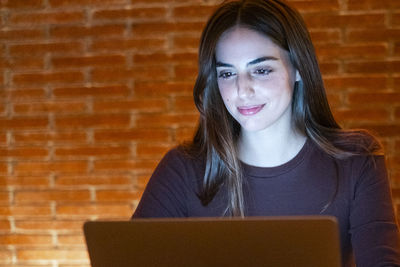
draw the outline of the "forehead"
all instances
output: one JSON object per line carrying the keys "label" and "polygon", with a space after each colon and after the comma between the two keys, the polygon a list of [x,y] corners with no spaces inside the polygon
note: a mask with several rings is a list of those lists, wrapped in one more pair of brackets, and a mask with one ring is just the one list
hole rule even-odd
{"label": "forehead", "polygon": [[273,56],[279,58],[281,58],[284,51],[267,36],[254,30],[242,27],[235,27],[228,30],[222,34],[217,43],[215,54],[217,61],[230,62],[244,60],[253,60],[256,58],[264,56]]}

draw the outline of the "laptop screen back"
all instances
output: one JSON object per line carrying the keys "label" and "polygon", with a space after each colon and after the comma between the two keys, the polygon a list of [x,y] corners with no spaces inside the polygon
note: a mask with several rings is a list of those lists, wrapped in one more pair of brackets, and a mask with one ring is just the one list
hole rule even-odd
{"label": "laptop screen back", "polygon": [[305,216],[301,217],[251,217],[244,219],[214,218],[188,219],[138,219],[131,221],[99,221],[85,222],[84,231],[92,267],[105,267],[164,266],[168,267],[191,266],[233,266],[305,266],[309,267],[316,266],[337,267],[341,266],[339,238],[337,222],[333,217],[323,216]]}

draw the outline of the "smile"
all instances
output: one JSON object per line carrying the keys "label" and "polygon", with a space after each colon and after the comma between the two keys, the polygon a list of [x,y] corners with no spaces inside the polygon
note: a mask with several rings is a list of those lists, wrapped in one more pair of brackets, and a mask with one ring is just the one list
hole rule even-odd
{"label": "smile", "polygon": [[251,106],[239,107],[237,108],[240,114],[247,116],[253,115],[259,112],[265,105],[266,104],[261,104],[263,105]]}

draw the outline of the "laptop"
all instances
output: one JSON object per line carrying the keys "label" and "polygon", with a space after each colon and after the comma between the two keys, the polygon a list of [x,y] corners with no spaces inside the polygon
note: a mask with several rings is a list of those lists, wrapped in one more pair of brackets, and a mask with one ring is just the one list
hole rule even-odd
{"label": "laptop", "polygon": [[218,266],[243,267],[260,266],[333,267],[341,266],[339,235],[337,222],[334,217],[326,216],[289,216],[287,217],[249,217],[244,219],[236,218],[199,218],[177,219],[137,219],[130,221],[89,221],[84,224],[84,233],[92,267],[181,267],[209,267]]}

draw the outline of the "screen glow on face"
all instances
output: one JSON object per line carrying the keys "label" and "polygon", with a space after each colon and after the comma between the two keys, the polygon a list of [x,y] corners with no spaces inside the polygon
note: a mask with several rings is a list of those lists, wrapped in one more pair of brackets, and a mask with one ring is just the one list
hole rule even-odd
{"label": "screen glow on face", "polygon": [[291,105],[294,83],[298,74],[290,62],[288,53],[273,42],[270,38],[255,31],[241,27],[236,27],[225,32],[218,41],[216,49],[216,72],[219,90],[225,106],[234,119],[239,123],[244,131],[257,131],[266,129],[272,126],[277,126],[281,123],[290,123],[291,117]]}

